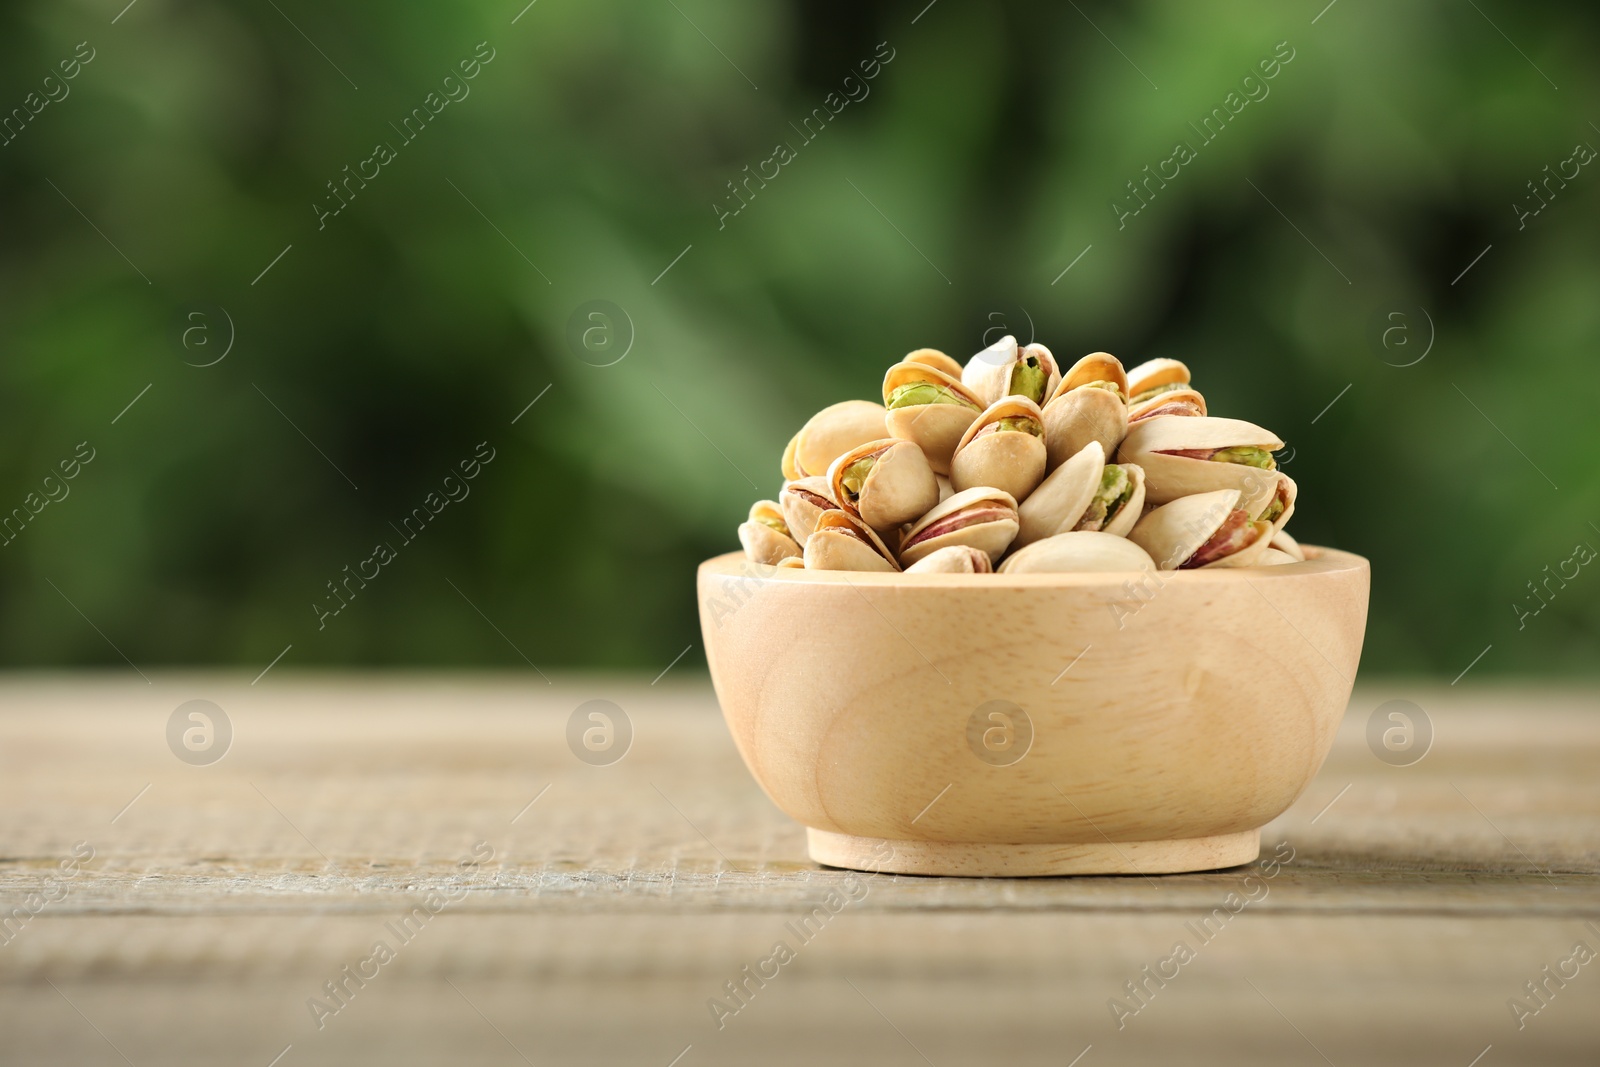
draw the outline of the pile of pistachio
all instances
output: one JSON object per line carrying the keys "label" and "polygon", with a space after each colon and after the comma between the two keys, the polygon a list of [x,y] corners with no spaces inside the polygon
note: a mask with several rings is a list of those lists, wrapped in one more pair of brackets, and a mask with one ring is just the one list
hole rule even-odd
{"label": "pile of pistachio", "polygon": [[1296,484],[1276,467],[1273,452],[1284,447],[1277,435],[1249,422],[1211,416],[1184,363],[1156,358],[1127,371],[1110,353],[1089,353],[1063,373],[1048,348],[1007,336],[962,364],[935,349],[917,349],[887,370],[882,387],[883,403],[849,400],[818,411],[792,438],[782,457],[783,486],[777,500],[758,500],[737,532],[748,558],[764,565],[828,570],[989,573],[1165,570],[1276,565],[1305,559],[1302,549],[1282,528],[1295,510]]}

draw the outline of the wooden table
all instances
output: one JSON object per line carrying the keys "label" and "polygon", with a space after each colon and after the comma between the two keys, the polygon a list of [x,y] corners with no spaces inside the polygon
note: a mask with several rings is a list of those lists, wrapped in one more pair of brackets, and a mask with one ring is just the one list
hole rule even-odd
{"label": "wooden table", "polygon": [[[1600,710],[1589,691],[1367,685],[1358,689],[1333,754],[1309,792],[1263,836],[1282,864],[1199,875],[1022,880],[950,880],[826,871],[806,860],[803,833],[770,805],[742,768],[704,681],[462,676],[301,676],[275,672],[256,685],[225,675],[14,676],[0,683],[0,903],[0,1063],[33,1064],[667,1064],[861,1062],[901,1064],[1435,1064],[1447,1067],[1600,1063],[1600,959],[1577,962],[1575,943],[1600,953]],[[1370,712],[1397,697],[1425,708],[1437,735],[1430,753],[1411,767],[1380,763],[1364,738]],[[567,746],[567,717],[587,699],[610,699],[627,712],[635,735],[626,757],[606,767],[583,764]],[[223,707],[234,732],[226,758],[205,767],[181,762],[167,746],[168,717],[191,698]]]}

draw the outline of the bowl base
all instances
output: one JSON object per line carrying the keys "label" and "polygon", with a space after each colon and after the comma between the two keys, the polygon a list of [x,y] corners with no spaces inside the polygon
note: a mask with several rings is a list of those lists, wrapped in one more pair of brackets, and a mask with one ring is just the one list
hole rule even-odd
{"label": "bowl base", "polygon": [[1198,838],[1131,842],[1002,844],[878,839],[807,828],[810,858],[825,865],[872,872],[975,877],[1014,877],[1074,875],[1146,875],[1214,870],[1252,862],[1260,852],[1260,830]]}

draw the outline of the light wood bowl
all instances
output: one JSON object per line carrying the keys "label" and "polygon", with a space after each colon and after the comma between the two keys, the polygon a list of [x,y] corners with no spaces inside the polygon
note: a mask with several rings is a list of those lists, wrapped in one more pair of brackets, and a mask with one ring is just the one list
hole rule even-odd
{"label": "light wood bowl", "polygon": [[1349,698],[1363,643],[1370,567],[1362,556],[1307,546],[1308,561],[1271,567],[1134,574],[912,575],[759,568],[735,552],[706,561],[698,570],[701,627],[712,678],[736,746],[757,782],[780,809],[808,828],[810,856],[822,864],[867,870],[967,876],[1162,873],[1231,867],[1257,858],[1260,827],[1282,813],[1307,787],[1325,759]]}

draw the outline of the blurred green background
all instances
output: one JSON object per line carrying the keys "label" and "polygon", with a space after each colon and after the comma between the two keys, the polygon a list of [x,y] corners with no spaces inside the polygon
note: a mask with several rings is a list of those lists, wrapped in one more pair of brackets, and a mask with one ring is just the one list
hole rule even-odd
{"label": "blurred green background", "polygon": [[[702,664],[693,587],[694,564],[737,545],[733,530],[755,495],[775,495],[782,445],[812,410],[843,397],[875,397],[886,365],[923,344],[966,358],[1001,324],[1070,361],[1091,350],[1188,361],[1214,412],[1260,421],[1284,436],[1301,495],[1292,533],[1370,556],[1375,581],[1365,669],[1455,676],[1491,644],[1473,674],[1594,672],[1600,569],[1571,562],[1578,544],[1600,548],[1598,167],[1576,161],[1576,145],[1599,146],[1595,7],[1472,2],[970,3],[741,3],[719,0],[427,4],[27,0],[0,11],[0,378],[0,509],[24,508],[0,546],[0,663],[11,666],[233,664],[253,675],[291,642],[286,664],[663,667],[692,642],[680,669]],[[483,441],[495,457],[411,544],[393,531]],[[399,553],[336,617],[327,586],[387,538]],[[1182,140],[1196,152],[1135,216],[1128,183],[1161,166]],[[69,482],[46,480],[84,441],[95,457]],[[367,166],[338,215],[327,184]],[[1195,129],[1217,107],[1230,121],[1208,144]],[[623,310],[602,321],[573,316],[596,299]],[[407,141],[402,120],[433,103],[421,133]],[[1293,53],[1267,81],[1257,64]],[[794,152],[773,178],[778,142]],[[385,141],[395,158],[363,165]]]}

